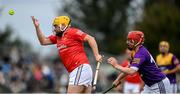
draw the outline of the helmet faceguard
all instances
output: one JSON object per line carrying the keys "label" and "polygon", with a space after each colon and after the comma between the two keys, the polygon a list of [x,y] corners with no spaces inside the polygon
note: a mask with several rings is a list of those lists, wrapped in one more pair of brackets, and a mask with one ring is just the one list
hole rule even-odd
{"label": "helmet faceguard", "polygon": [[127,40],[128,49],[133,50],[139,45],[140,45],[144,43],[144,33],[140,31],[132,31],[128,33]]}
{"label": "helmet faceguard", "polygon": [[67,16],[58,16],[60,17],[56,17],[53,22],[53,31],[56,33],[64,32],[69,26],[71,22],[71,19]]}

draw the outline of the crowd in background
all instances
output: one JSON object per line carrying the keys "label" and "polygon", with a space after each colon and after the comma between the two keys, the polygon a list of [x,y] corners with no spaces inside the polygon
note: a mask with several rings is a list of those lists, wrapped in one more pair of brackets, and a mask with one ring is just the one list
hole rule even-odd
{"label": "crowd in background", "polygon": [[[42,58],[36,54],[30,56],[16,55],[19,53],[17,49],[12,49],[7,55],[3,56],[1,54],[0,61],[0,92],[7,92],[5,93],[12,92],[26,92],[30,93],[37,92],[43,92],[56,93],[60,92],[62,93],[66,93],[67,86],[68,82],[68,73],[61,63],[60,59],[51,60],[47,58],[53,56],[49,56]],[[106,63],[106,59],[101,66],[100,70],[100,74],[99,74],[97,87],[96,92],[102,92],[109,87],[116,78],[119,72],[107,64]],[[114,89],[110,92],[123,92],[123,83],[122,86]],[[94,70],[96,66],[96,65],[95,61],[90,63],[93,67]],[[119,56],[120,62],[120,64],[123,57],[123,55]],[[90,61],[92,61],[93,57],[89,57]],[[179,92],[179,87],[178,90]]]}
{"label": "crowd in background", "polygon": [[38,56],[39,55],[31,56],[32,57],[27,56],[27,57],[24,56],[16,57],[20,55],[14,54],[16,55],[12,56],[13,52],[14,51],[9,51],[11,52],[7,55],[2,57],[0,57],[0,92],[61,92],[65,92],[67,84],[68,79],[66,71],[63,66],[60,62],[56,60],[52,61],[48,60],[40,60]]}
{"label": "crowd in background", "polygon": [[[49,56],[49,55],[42,58],[37,54],[26,55],[22,55],[20,51],[18,49],[14,48],[10,50],[9,50],[8,54],[0,56],[0,92],[7,92],[5,93],[12,92],[26,92],[30,93],[35,92],[47,92],[51,93],[58,92],[65,93],[67,88],[68,80],[68,73],[62,64],[60,60],[61,59],[49,59],[49,57],[53,57],[53,56]],[[98,85],[97,91],[102,91],[108,83],[106,83],[108,79],[115,79],[115,77],[111,77],[115,74],[108,73],[111,75],[106,74],[101,71],[99,83]],[[94,69],[96,64],[97,63],[94,63]],[[109,82],[111,84],[113,80]],[[58,57],[59,56],[55,56],[54,57]],[[116,72],[115,75],[117,74]]]}

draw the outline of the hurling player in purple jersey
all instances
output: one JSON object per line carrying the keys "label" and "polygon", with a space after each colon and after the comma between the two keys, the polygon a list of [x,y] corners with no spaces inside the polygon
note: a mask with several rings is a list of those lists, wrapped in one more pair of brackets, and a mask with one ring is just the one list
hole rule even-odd
{"label": "hurling player in purple jersey", "polygon": [[167,77],[170,81],[170,85],[172,89],[171,93],[177,93],[177,88],[176,77],[176,73],[179,69],[180,68],[180,64],[178,58],[176,58],[176,57],[173,53],[169,52],[170,45],[169,44],[167,41],[161,41],[159,45],[159,49],[160,53],[161,54],[157,55],[156,60],[156,62],[161,71],[165,74],[166,74]]}
{"label": "hurling player in purple jersey", "polygon": [[139,31],[132,31],[128,33],[127,40],[127,46],[129,50],[133,51],[132,55],[132,59],[130,63],[129,67],[123,67],[119,65],[117,61],[114,57],[110,57],[108,60],[108,63],[112,65],[115,68],[121,72],[117,78],[112,84],[116,86],[120,84],[122,79],[127,75],[130,75],[135,73],[138,72],[140,73],[141,77],[145,84],[144,89],[141,93],[144,94],[150,94],[171,93],[169,92],[171,88],[169,87],[170,85],[169,79],[162,73],[161,73],[160,69],[156,66],[156,62],[155,61],[147,49],[142,45],[144,41],[144,36],[143,32]]}

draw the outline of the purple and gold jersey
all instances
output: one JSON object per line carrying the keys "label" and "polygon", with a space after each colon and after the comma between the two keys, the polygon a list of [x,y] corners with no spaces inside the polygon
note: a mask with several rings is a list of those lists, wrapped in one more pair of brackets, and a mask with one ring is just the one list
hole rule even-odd
{"label": "purple and gold jersey", "polygon": [[[161,71],[166,71],[174,69],[179,63],[176,57],[176,56],[171,53],[167,54],[169,55],[164,56],[161,54],[159,54],[156,58],[156,60],[157,64]],[[176,83],[176,73],[171,73],[173,74],[168,74],[166,75],[170,81],[171,84]]]}
{"label": "purple and gold jersey", "polygon": [[132,60],[130,63],[131,63],[130,66],[130,68],[132,68],[136,70],[140,73],[142,79],[145,83],[146,85],[150,86],[156,83],[161,81],[162,80],[166,77],[163,73],[162,74],[159,68],[158,68],[155,61],[147,49],[143,46],[139,47],[139,50],[133,55]]}

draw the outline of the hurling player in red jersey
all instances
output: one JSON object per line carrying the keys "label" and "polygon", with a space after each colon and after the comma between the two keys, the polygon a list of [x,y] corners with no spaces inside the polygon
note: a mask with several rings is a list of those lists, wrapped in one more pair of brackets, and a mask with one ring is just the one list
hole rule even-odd
{"label": "hurling player in red jersey", "polygon": [[[125,77],[124,84],[123,93],[132,94],[136,94],[140,93],[140,89],[141,91],[142,89],[144,85],[144,84],[138,72],[136,72],[136,73],[132,75],[128,75]],[[129,67],[131,59],[132,59],[131,56],[133,51],[131,51],[127,49],[126,48],[125,55],[125,60],[122,61],[121,66],[125,67]]]}
{"label": "hurling player in red jersey", "polygon": [[32,16],[32,20],[35,27],[38,39],[41,44],[41,45],[45,45],[56,44],[56,45],[58,49],[59,55],[62,61],[62,62],[69,73],[69,83],[67,93],[91,93],[91,85],[93,77],[93,75],[91,67],[89,63],[89,61],[84,50],[84,48],[83,43],[87,41],[92,50],[94,54],[96,60],[101,62],[102,58],[102,57],[99,53],[97,44],[94,38],[94,37],[91,36],[81,31],[80,29],[74,28],[70,26],[71,22],[71,19],[67,16],[60,16],[55,18],[53,22],[53,28],[54,26],[53,33],[53,34],[48,37],[45,37],[45,36],[41,30],[39,24],[38,20]]}

